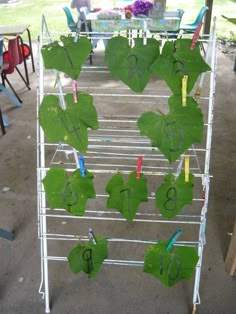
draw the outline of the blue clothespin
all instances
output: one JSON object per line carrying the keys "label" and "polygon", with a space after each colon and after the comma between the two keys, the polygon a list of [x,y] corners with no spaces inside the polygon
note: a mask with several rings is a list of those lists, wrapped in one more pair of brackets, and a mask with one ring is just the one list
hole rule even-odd
{"label": "blue clothespin", "polygon": [[95,236],[93,232],[93,229],[91,228],[89,228],[89,239],[94,243],[92,244],[97,244],[97,242],[95,238]]}
{"label": "blue clothespin", "polygon": [[85,168],[84,161],[84,157],[81,155],[79,159],[80,172],[81,176],[83,176],[84,178],[85,174]]}
{"label": "blue clothespin", "polygon": [[166,251],[170,251],[177,240],[181,234],[182,233],[182,229],[180,228],[178,228],[172,236],[169,241],[166,247]]}

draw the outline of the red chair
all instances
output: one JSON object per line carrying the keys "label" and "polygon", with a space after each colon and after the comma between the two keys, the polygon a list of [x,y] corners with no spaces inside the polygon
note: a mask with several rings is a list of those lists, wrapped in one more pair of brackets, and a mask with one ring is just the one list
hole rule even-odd
{"label": "red chair", "polygon": [[7,75],[14,73],[15,69],[18,73],[28,89],[29,91],[30,89],[29,85],[28,83],[20,71],[17,67],[17,65],[21,64],[24,60],[22,51],[22,47],[20,45],[19,39],[20,38],[17,37],[9,39],[8,44],[8,50],[3,53],[3,60],[1,78],[2,76],[2,83],[5,87],[5,82],[7,82],[12,91],[16,97],[20,102],[22,102],[9,80]]}

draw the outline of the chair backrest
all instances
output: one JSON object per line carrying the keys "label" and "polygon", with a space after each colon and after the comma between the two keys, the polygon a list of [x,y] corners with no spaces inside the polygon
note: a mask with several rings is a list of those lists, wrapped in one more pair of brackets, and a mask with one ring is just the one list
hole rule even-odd
{"label": "chair backrest", "polygon": [[177,9],[178,13],[179,11],[179,16],[178,17],[180,18],[180,22],[185,11],[181,9]]}
{"label": "chair backrest", "polygon": [[5,62],[6,64],[7,62],[8,66],[4,68],[4,65],[3,68],[2,73],[6,74],[10,74],[14,72],[15,67],[21,63],[22,61],[19,50],[19,39],[20,38],[16,37],[8,40],[8,49],[7,51],[3,53],[3,66]]}
{"label": "chair backrest", "polygon": [[84,24],[84,28],[85,32],[89,33],[91,30],[91,29],[88,24],[86,17],[86,15],[90,12],[88,7],[81,7],[79,11],[80,16],[79,17],[83,24]]}
{"label": "chair backrest", "polygon": [[196,25],[197,27],[199,23],[202,22],[204,17],[206,13],[209,8],[207,6],[203,6],[200,10],[195,20],[192,24]]}
{"label": "chair backrest", "polygon": [[69,8],[70,7],[65,6],[64,8],[63,6],[63,9],[66,15],[67,20],[67,24],[70,30],[74,32],[75,30],[76,32],[76,22],[75,22],[71,12]]}

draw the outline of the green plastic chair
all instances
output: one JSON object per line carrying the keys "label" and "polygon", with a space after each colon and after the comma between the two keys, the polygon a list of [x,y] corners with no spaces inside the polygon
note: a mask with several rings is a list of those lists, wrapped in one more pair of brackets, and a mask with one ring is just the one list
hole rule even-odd
{"label": "green plastic chair", "polygon": [[181,30],[188,33],[194,33],[197,28],[198,24],[202,22],[204,17],[206,13],[209,8],[207,6],[203,6],[200,10],[194,22],[189,24],[181,24],[180,26],[180,30]]}
{"label": "green plastic chair", "polygon": [[63,6],[63,9],[66,15],[67,21],[67,26],[69,27],[70,31],[75,32],[76,32],[77,28],[77,24],[74,19],[70,10],[69,7],[65,6],[64,8]]}

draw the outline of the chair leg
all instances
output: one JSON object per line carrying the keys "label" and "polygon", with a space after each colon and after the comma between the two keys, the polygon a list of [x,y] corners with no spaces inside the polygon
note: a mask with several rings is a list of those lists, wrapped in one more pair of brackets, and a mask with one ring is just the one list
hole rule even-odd
{"label": "chair leg", "polygon": [[4,238],[8,240],[12,241],[16,238],[15,237],[14,233],[8,231],[4,229],[0,228],[0,237]]}
{"label": "chair leg", "polygon": [[5,126],[4,125],[2,113],[0,108],[0,124],[3,136],[4,135],[6,134]]}
{"label": "chair leg", "polygon": [[22,103],[22,100],[20,99],[12,85],[6,76],[7,75],[3,75],[2,73],[1,77],[2,75],[2,83],[4,87],[5,85],[5,81],[7,82],[13,93],[20,103]]}
{"label": "chair leg", "polygon": [[28,82],[26,81],[24,77],[20,71],[16,66],[15,68],[16,70],[24,82],[26,86],[28,89],[28,90],[32,90],[31,89]]}

